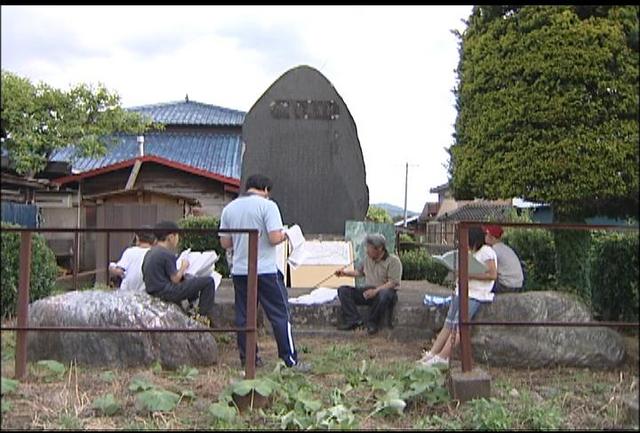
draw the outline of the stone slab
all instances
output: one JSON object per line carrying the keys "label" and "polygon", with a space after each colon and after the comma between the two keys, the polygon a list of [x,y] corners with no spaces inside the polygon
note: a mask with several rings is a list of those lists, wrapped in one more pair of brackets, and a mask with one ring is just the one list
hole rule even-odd
{"label": "stone slab", "polygon": [[637,428],[640,423],[639,414],[639,399],[637,394],[635,395],[626,395],[622,397],[622,401],[625,408],[627,412],[627,422]]}
{"label": "stone slab", "polygon": [[451,370],[448,385],[451,398],[461,402],[465,402],[479,398],[490,398],[491,392],[491,377],[483,370],[478,368],[474,368],[469,372],[462,372],[461,369],[456,368]]}

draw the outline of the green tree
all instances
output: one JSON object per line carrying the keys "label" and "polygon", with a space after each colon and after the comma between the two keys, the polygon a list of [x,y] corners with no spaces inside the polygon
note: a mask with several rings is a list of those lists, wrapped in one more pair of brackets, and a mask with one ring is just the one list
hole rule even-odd
{"label": "green tree", "polygon": [[[460,36],[460,61],[457,69],[458,81],[455,91],[458,114],[455,126],[454,143],[450,149],[449,171],[455,198],[462,199],[481,197],[494,199],[518,196],[529,200],[551,204],[557,222],[584,222],[584,218],[598,214],[621,217],[638,215],[639,114],[638,23],[638,6],[480,6],[473,9],[467,28]],[[559,284],[588,291],[588,255],[590,238],[587,232],[556,231],[555,235]]]}
{"label": "green tree", "polygon": [[393,220],[386,210],[380,207],[376,206],[369,206],[366,216],[366,220],[379,223],[384,223],[393,224]]}
{"label": "green tree", "polygon": [[45,168],[51,154],[54,150],[72,145],[76,148],[78,156],[99,156],[105,154],[108,143],[104,137],[116,132],[141,134],[152,126],[152,120],[137,113],[125,111],[120,105],[120,98],[115,92],[111,92],[101,84],[94,88],[86,84],[80,84],[65,91],[54,88],[44,83],[34,84],[28,79],[4,70],[1,77],[1,136],[2,148],[7,150],[11,161],[18,173],[32,177],[38,172]]}

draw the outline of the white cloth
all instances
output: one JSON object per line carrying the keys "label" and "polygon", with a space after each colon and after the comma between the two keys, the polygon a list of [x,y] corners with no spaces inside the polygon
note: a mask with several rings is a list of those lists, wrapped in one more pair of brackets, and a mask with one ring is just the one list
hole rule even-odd
{"label": "white cloth", "polygon": [[133,246],[125,250],[120,260],[116,263],[111,263],[110,267],[118,267],[124,270],[125,273],[119,289],[125,290],[145,291],[145,286],[142,273],[142,264],[145,256],[149,249],[137,246]]}
{"label": "white cloth", "polygon": [[[483,280],[469,279],[468,287],[469,289],[469,297],[481,301],[493,301],[494,297],[492,291],[495,280]],[[497,267],[497,256],[494,250],[489,245],[483,245],[478,251],[473,254],[478,261],[484,264],[489,260],[493,260]],[[457,282],[455,292],[457,296],[459,289]]]}
{"label": "white cloth", "polygon": [[337,298],[338,294],[337,289],[321,287],[314,290],[308,294],[295,298],[290,298],[289,302],[293,304],[306,305],[322,304],[330,302]]}
{"label": "white cloth", "polygon": [[429,306],[445,306],[449,304],[450,304],[452,297],[450,296],[444,297],[435,295],[425,294],[423,301],[424,305]]}

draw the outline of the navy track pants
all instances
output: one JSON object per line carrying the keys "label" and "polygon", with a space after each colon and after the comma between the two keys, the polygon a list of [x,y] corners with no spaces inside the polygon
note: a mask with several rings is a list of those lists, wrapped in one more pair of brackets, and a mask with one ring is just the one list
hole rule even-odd
{"label": "navy track pants", "polygon": [[[281,273],[272,274],[258,274],[258,300],[272,326],[278,349],[279,356],[288,367],[297,364],[297,353],[293,339],[288,306],[288,295]],[[235,291],[235,326],[240,327],[247,327],[247,276],[240,276],[234,275],[233,280]],[[246,358],[246,332],[237,332],[237,340],[241,363],[244,365]],[[256,357],[258,357],[258,350],[256,346]]]}

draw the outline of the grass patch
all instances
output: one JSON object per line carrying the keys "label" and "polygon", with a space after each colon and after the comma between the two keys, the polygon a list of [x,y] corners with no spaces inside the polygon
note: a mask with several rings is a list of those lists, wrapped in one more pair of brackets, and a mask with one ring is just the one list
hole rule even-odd
{"label": "grass patch", "polygon": [[[43,370],[40,377],[32,373],[15,388],[13,382],[3,382],[1,429],[125,429],[129,430],[204,429],[435,429],[611,429],[627,427],[619,396],[638,391],[638,368],[630,364],[613,371],[559,368],[530,371],[482,366],[493,377],[491,398],[461,405],[449,400],[444,387],[444,372],[416,369],[414,361],[419,356],[422,342],[397,343],[379,336],[340,342],[328,339],[310,338],[297,341],[302,360],[312,363],[312,371],[305,375],[278,364],[276,347],[271,336],[260,335],[261,356],[266,362],[255,381],[243,381],[235,344],[219,344],[219,364],[214,366],[184,366],[174,371],[149,367],[126,369],[78,367],[65,365],[63,374],[59,365],[51,364],[52,369],[32,362],[30,368]],[[246,395],[258,394],[269,399],[267,407],[239,412],[232,397],[233,390]],[[13,358],[4,354],[12,349],[10,333],[2,333],[3,376],[7,380],[13,378],[8,367],[13,367]]]}

